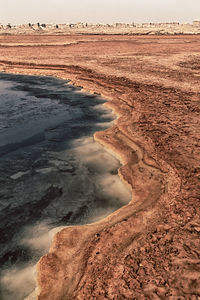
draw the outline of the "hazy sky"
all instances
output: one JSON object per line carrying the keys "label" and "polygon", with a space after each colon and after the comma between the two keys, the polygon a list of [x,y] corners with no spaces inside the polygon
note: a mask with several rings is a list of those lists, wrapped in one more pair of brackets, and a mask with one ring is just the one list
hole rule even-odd
{"label": "hazy sky", "polygon": [[9,22],[15,24],[32,22],[31,23],[39,22],[50,23],[68,23],[83,22],[102,23],[125,22],[129,23],[136,22],[158,22],[171,21],[190,22],[196,19],[200,19],[200,0],[0,0],[0,23],[7,23]]}

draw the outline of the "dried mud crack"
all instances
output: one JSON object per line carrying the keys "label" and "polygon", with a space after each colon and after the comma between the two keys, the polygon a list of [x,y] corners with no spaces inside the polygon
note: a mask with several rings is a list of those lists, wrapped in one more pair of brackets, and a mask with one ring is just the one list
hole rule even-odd
{"label": "dried mud crack", "polygon": [[[25,47],[19,51],[16,36],[5,38],[16,43],[16,47],[2,48],[0,55],[0,69],[9,72],[46,75],[52,75],[67,79],[89,91],[101,94],[111,100],[106,104],[118,115],[118,120],[113,127],[95,134],[95,139],[120,158],[123,165],[119,171],[120,177],[131,187],[133,195],[132,200],[129,204],[98,223],[91,225],[63,229],[55,237],[49,253],[40,259],[37,269],[38,299],[183,299],[200,299],[200,222],[199,218],[200,180],[200,118],[199,69],[190,67],[191,55],[194,67],[199,65],[200,37],[185,36],[167,37],[127,37],[119,36],[93,37],[95,41],[90,42],[88,37],[74,36],[74,42],[85,39],[85,43],[74,44],[69,47],[55,46],[39,47],[36,55],[35,48]],[[73,37],[52,36],[48,38],[51,44],[65,42]],[[21,43],[28,43],[29,37],[21,37]],[[42,43],[42,36],[32,38]]]}

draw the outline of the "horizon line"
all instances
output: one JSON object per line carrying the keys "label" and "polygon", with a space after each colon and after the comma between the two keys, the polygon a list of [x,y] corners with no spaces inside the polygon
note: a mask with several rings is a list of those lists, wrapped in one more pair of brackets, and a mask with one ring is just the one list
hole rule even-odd
{"label": "horizon line", "polygon": [[98,25],[105,25],[124,24],[130,25],[135,24],[174,24],[172,23],[179,24],[191,24],[194,22],[200,22],[200,20],[194,19],[194,20],[187,22],[182,22],[177,20],[169,21],[153,21],[135,22],[115,22],[107,23],[109,22],[104,23],[98,22],[97,23],[85,21],[69,22],[60,22],[62,23],[56,22],[46,22],[42,21],[34,22],[18,23],[6,22],[7,23],[2,22],[2,24],[0,21],[0,25],[5,25],[12,24],[16,26],[19,25],[28,25],[29,23],[34,25],[35,23],[37,26],[38,22],[40,24],[44,23],[47,25],[57,24],[59,25],[78,24]]}

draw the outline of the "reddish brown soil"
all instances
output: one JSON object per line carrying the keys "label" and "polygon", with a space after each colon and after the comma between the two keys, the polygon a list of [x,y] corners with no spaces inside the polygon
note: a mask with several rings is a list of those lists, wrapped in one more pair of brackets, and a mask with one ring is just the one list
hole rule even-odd
{"label": "reddish brown soil", "polygon": [[200,36],[154,36],[148,37],[118,36],[2,36],[0,39],[0,71],[58,76],[67,79],[89,91],[100,93],[110,99],[109,105],[118,114],[119,118],[115,126],[103,132],[96,133],[95,138],[120,157],[123,165],[119,171],[120,177],[132,187],[133,195],[131,203],[100,222],[92,225],[64,229],[56,235],[49,254],[45,255],[38,264],[38,300],[75,299],[200,299],[200,202],[200,88],[199,84],[200,74]]}

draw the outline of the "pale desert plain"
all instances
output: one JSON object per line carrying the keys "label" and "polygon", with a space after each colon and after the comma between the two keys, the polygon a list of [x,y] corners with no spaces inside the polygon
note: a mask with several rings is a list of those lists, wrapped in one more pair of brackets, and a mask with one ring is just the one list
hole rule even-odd
{"label": "pale desert plain", "polygon": [[200,59],[200,34],[165,35],[79,34],[14,34],[0,35],[0,72],[52,76],[70,80],[75,86],[80,86],[87,92],[100,94],[109,100],[106,105],[111,108],[118,118],[111,128],[96,133],[94,138],[120,159],[122,166],[118,171],[121,178],[132,191],[132,199],[130,203],[99,222],[88,225],[65,228],[55,235],[49,253],[43,256],[37,264],[37,287],[34,298],[40,300],[83,299],[200,299],[200,222],[199,218],[200,182]]}

